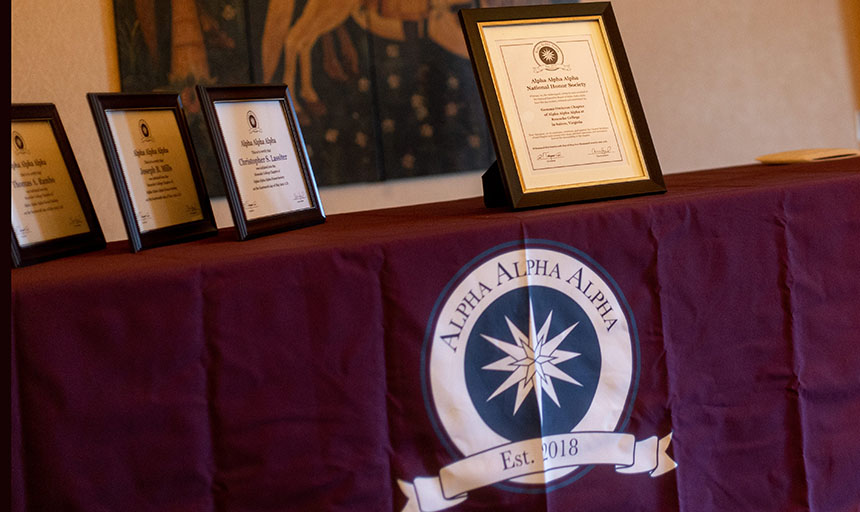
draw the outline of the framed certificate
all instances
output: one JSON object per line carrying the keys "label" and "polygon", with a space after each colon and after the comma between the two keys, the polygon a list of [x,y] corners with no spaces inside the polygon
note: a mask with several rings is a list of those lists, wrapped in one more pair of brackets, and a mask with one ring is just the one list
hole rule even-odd
{"label": "framed certificate", "polygon": [[72,254],[105,248],[105,240],[78,166],[56,108],[53,104],[11,104],[11,252],[13,265],[19,267]]}
{"label": "framed certificate", "polygon": [[223,175],[232,215],[240,241],[266,234],[324,222],[325,217],[315,180],[288,89],[284,85],[272,86],[252,86],[210,87],[198,86],[197,89]]}
{"label": "framed certificate", "polygon": [[666,191],[662,175],[611,6],[608,2],[460,10],[460,17],[496,149],[497,162],[484,177],[485,200],[488,205],[505,205],[521,208]]}
{"label": "framed certificate", "polygon": [[88,99],[98,130],[133,251],[154,247],[214,234],[217,230],[209,199],[197,162],[178,94],[170,93],[138,94],[114,93],[89,93]]}

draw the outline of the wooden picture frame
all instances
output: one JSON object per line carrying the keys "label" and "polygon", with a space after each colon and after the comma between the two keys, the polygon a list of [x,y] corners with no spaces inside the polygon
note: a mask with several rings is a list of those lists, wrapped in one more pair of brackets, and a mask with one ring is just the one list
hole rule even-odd
{"label": "wooden picture frame", "polygon": [[55,105],[50,103],[11,104],[11,141],[11,253],[13,267],[20,267],[70,255],[102,249],[106,244],[101,228],[69,141]]}
{"label": "wooden picture frame", "polygon": [[242,85],[212,87],[198,86],[197,91],[224,179],[232,216],[240,240],[303,227],[324,222],[325,217],[311,165],[289,92],[285,85]]}
{"label": "wooden picture frame", "polygon": [[217,229],[208,194],[199,168],[179,95],[175,93],[89,93],[87,96],[104,151],[130,243],[134,252],[145,249],[194,239],[215,234]]}
{"label": "wooden picture frame", "polygon": [[485,201],[488,206],[531,207],[661,192],[666,190],[659,164],[610,2],[601,2],[460,10],[460,18],[496,150],[497,161],[484,176]]}

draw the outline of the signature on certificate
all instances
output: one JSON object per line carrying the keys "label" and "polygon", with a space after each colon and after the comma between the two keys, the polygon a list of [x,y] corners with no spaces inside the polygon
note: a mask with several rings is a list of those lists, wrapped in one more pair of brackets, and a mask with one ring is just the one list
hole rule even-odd
{"label": "signature on certificate", "polygon": [[610,146],[604,146],[591,149],[590,154],[595,157],[601,158],[610,156],[614,149]]}
{"label": "signature on certificate", "polygon": [[562,157],[562,153],[558,152],[550,152],[546,151],[537,155],[536,160],[541,161],[553,162]]}

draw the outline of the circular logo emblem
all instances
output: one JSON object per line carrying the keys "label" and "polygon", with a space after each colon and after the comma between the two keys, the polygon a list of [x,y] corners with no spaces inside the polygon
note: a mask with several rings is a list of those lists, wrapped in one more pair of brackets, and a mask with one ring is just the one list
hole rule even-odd
{"label": "circular logo emblem", "polygon": [[13,143],[14,147],[14,151],[17,153],[26,153],[27,151],[26,143],[22,135],[20,135],[17,131],[13,131],[12,134]]}
{"label": "circular logo emblem", "polygon": [[141,118],[139,121],[139,128],[141,135],[141,140],[149,140],[151,137],[151,132],[147,122]]}
{"label": "circular logo emblem", "polygon": [[533,455],[518,460],[516,453],[507,454],[501,447],[550,439],[576,432],[622,432],[629,418],[639,371],[638,341],[629,307],[612,279],[591,258],[576,249],[552,242],[531,241],[524,246],[519,242],[496,247],[470,263],[449,283],[437,301],[424,344],[424,397],[439,435],[454,458],[467,458],[495,450],[505,470],[520,464],[536,465],[499,485],[510,491],[528,492],[538,486],[543,490],[559,487],[580,478],[591,466],[560,466],[552,461],[553,451],[566,446],[543,443],[551,449],[540,462]]}
{"label": "circular logo emblem", "polygon": [[541,41],[534,46],[533,53],[535,60],[539,66],[547,67],[552,69],[559,67],[563,64],[564,60],[563,54],[560,48],[554,43],[547,41]]}
{"label": "circular logo emblem", "polygon": [[253,111],[248,111],[246,115],[247,120],[249,127],[250,132],[256,132],[260,131],[258,119],[256,115]]}

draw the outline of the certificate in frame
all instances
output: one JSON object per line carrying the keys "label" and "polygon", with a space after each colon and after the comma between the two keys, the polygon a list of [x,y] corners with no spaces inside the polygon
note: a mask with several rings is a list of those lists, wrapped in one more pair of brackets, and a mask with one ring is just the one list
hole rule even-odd
{"label": "certificate in frame", "polygon": [[320,200],[315,179],[289,92],[285,85],[198,86],[197,90],[224,179],[232,215],[239,239],[244,240],[266,234],[294,229],[324,222],[325,216]]}
{"label": "certificate in frame", "polygon": [[95,120],[121,210],[129,241],[134,252],[145,249],[194,239],[215,234],[217,229],[212,209],[193,148],[180,98],[177,93],[89,93],[87,97]]}
{"label": "certificate in frame", "polygon": [[460,18],[496,150],[497,161],[484,176],[485,204],[523,208],[661,192],[666,190],[659,164],[610,2],[594,3],[545,5],[460,10]]}
{"label": "certificate in frame", "polygon": [[11,253],[13,267],[20,267],[65,256],[102,249],[105,245],[105,240],[86,187],[55,105],[50,103],[11,104]]}

